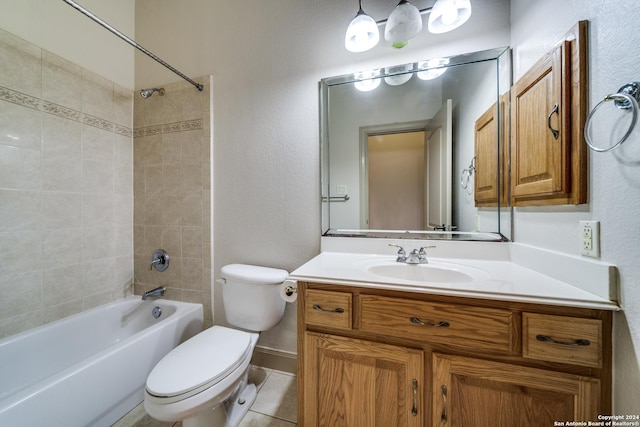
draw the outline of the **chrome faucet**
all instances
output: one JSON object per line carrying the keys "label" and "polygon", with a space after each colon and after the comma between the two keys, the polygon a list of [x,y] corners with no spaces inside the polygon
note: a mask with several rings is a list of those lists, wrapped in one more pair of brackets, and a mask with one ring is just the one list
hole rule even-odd
{"label": "chrome faucet", "polygon": [[426,249],[436,247],[434,246],[426,246],[419,249],[413,249],[407,256],[406,252],[402,246],[396,244],[390,243],[389,246],[395,247],[399,248],[397,254],[396,262],[400,262],[408,264],[428,264]]}
{"label": "chrome faucet", "polygon": [[164,295],[165,291],[165,287],[158,287],[156,288],[144,293],[142,296],[142,300],[145,300],[152,297],[159,297]]}

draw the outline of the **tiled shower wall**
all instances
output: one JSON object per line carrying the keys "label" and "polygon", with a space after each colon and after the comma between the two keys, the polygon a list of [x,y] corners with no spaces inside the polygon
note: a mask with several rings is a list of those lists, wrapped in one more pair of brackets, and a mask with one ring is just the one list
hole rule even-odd
{"label": "tiled shower wall", "polygon": [[0,338],[17,333],[132,293],[133,271],[133,215],[132,92],[45,50],[0,30]]}
{"label": "tiled shower wall", "polygon": [[[211,138],[210,113],[210,86],[209,77],[194,79],[205,87],[199,92],[193,85],[182,81],[164,85],[165,95],[154,93],[150,98],[142,99],[137,92],[134,98],[134,215],[135,293],[140,294],[158,286],[166,286],[166,297],[175,300],[200,303],[204,304],[205,326],[211,325],[211,187],[210,142]],[[164,273],[149,269],[153,251],[161,248],[166,250],[170,258],[169,268]]]}

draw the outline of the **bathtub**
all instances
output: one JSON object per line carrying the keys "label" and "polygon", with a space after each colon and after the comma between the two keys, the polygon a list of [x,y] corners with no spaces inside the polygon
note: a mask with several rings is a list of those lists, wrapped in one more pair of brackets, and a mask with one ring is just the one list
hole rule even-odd
{"label": "bathtub", "polygon": [[[202,305],[160,299],[143,301],[139,296],[132,296],[36,328],[0,341],[0,426],[12,427],[31,426],[110,426],[144,400],[144,386],[148,375],[157,362],[174,347],[202,330],[203,320]],[[151,313],[158,306],[162,312],[157,319]]]}

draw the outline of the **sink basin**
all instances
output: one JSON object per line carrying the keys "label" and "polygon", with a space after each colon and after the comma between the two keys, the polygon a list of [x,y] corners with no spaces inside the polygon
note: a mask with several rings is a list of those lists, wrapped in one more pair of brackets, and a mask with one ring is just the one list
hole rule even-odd
{"label": "sink basin", "polygon": [[472,276],[456,270],[435,267],[428,264],[401,264],[397,264],[372,266],[367,269],[369,273],[396,279],[424,282],[445,283],[458,283],[471,282],[475,280]]}
{"label": "sink basin", "polygon": [[356,263],[359,268],[369,274],[395,280],[428,283],[466,283],[473,282],[485,276],[487,274],[479,269],[451,263],[431,261],[427,264],[412,264],[400,263],[392,261],[372,260],[367,260]]}

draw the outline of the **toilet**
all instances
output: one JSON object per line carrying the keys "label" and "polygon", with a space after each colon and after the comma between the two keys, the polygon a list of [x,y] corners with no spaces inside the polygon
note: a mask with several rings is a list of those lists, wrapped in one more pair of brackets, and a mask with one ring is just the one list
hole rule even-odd
{"label": "toilet", "polygon": [[181,421],[184,427],[236,427],[254,402],[257,393],[255,385],[247,382],[251,357],[259,336],[258,332],[271,329],[279,323],[284,313],[285,302],[280,296],[280,286],[288,276],[288,272],[280,269],[232,263],[221,268],[223,301],[227,322],[239,329],[220,326],[212,326],[178,346],[161,359],[148,376],[145,388],[144,408],[149,415],[158,420],[170,422]]}

